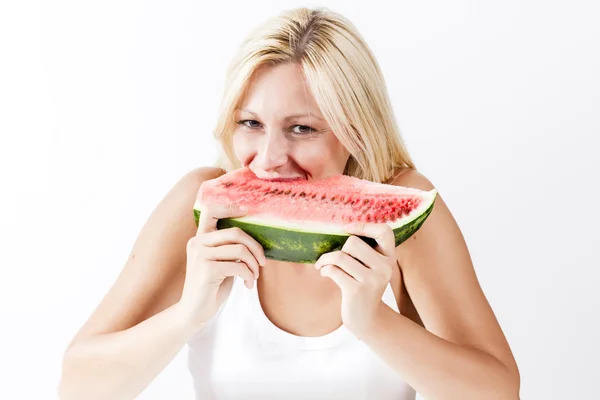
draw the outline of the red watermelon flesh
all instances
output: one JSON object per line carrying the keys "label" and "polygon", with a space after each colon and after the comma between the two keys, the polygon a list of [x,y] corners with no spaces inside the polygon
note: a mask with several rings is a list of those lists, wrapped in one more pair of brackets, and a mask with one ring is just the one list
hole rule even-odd
{"label": "red watermelon flesh", "polygon": [[387,223],[394,228],[427,210],[432,204],[437,194],[436,190],[426,191],[392,185],[376,183],[344,175],[338,175],[320,180],[271,181],[260,179],[249,168],[242,168],[203,183],[198,194],[196,209],[201,211],[203,204],[210,203],[228,204],[232,202],[248,208],[248,216],[241,218],[248,221],[262,222],[269,225],[283,225],[293,229],[294,227],[305,230],[308,225],[321,232],[342,232],[345,224],[354,222]]}

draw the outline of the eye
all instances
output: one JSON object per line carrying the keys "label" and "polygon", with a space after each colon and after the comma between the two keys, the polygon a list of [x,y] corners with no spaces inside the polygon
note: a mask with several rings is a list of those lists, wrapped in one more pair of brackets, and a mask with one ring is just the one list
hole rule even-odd
{"label": "eye", "polygon": [[235,122],[239,125],[241,125],[250,129],[256,129],[260,127],[261,125],[262,124],[255,120],[241,120]]}
{"label": "eye", "polygon": [[[309,126],[301,125],[295,125],[293,131],[294,133],[299,134],[307,134],[315,132],[316,130]],[[299,130],[294,130],[295,128],[299,128]]]}

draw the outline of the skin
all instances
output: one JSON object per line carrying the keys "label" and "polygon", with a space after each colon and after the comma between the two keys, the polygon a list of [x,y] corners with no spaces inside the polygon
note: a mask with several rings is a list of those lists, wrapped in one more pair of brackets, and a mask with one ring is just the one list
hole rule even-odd
{"label": "skin", "polygon": [[[335,330],[342,322],[426,399],[518,399],[519,372],[507,341],[479,285],[464,239],[442,196],[438,195],[433,212],[418,232],[395,249],[390,228],[384,224],[364,224],[347,227],[348,233],[376,238],[378,245],[374,250],[354,235],[340,251],[323,255],[314,266],[263,260],[263,254],[244,238],[250,249],[244,256],[249,270],[239,274],[249,288],[256,282],[263,311],[273,323],[285,331],[302,336],[320,336]],[[199,168],[183,176],[160,203],[146,222],[119,277],[98,307],[73,339],[65,353],[59,392],[61,399],[92,398],[134,398],[155,378],[202,325],[193,322],[191,310],[199,304],[193,275],[202,271],[186,271],[186,248],[193,240],[211,248],[222,233],[215,232],[215,221],[229,212],[240,214],[240,210],[215,209],[196,227],[190,215],[200,183],[224,173],[215,168]],[[234,135],[234,152],[239,161],[264,179],[319,179],[342,172],[349,155],[323,119],[297,65],[286,64],[262,70],[255,76],[235,117],[239,123]],[[433,189],[432,183],[416,170],[405,170],[391,184],[427,190]],[[388,282],[392,285],[400,315],[380,300]],[[231,286],[231,279],[221,278],[220,298]],[[287,117],[308,112],[311,116]]]}
{"label": "skin", "polygon": [[238,126],[233,136],[234,150],[236,156],[244,166],[248,166],[258,177],[265,179],[286,179],[301,178],[310,180],[323,178],[342,173],[349,157],[349,153],[336,137],[324,119],[314,98],[310,93],[303,79],[300,67],[294,64],[285,64],[274,68],[264,68],[258,71],[250,87],[235,116]]}

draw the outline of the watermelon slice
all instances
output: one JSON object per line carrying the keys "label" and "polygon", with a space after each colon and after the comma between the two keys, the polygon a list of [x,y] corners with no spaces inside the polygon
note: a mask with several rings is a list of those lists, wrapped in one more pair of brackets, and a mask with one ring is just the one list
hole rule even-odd
{"label": "watermelon slice", "polygon": [[[397,247],[420,228],[432,210],[437,194],[435,189],[428,191],[372,182],[344,175],[339,175],[320,180],[273,181],[260,179],[249,168],[242,168],[205,182],[200,187],[194,207],[194,217],[197,225],[204,205],[212,203],[228,204],[232,202],[248,208],[248,213],[244,217],[218,220],[217,229],[238,227],[254,238],[263,246],[266,258],[297,263],[314,263],[324,253],[341,249],[349,235],[344,229],[345,224],[356,222],[387,223],[393,230]],[[370,246],[375,246],[375,239],[363,238]]]}

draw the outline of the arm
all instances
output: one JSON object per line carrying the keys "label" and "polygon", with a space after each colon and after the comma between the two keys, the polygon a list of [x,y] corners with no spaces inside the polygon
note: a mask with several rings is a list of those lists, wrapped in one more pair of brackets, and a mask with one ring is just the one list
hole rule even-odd
{"label": "arm", "polygon": [[58,390],[61,399],[92,399],[96,398],[125,399],[135,398],[175,356],[193,332],[182,312],[177,308],[185,278],[186,252],[187,241],[197,233],[192,211],[198,189],[202,181],[218,176],[218,171],[214,169],[197,169],[185,175],[165,197],[151,215],[137,238],[129,258],[116,281],[92,315],[76,335],[64,354],[62,373]]}
{"label": "arm", "polygon": [[372,331],[362,339],[369,347],[402,376],[414,388],[426,399],[507,399],[518,399],[519,387],[517,375],[491,354],[470,346],[456,344],[434,335],[412,321],[383,304],[380,309]]}
{"label": "arm", "polygon": [[143,391],[151,382],[174,358],[194,332],[175,304],[131,328],[120,331],[94,335],[74,343],[69,349],[65,356],[59,393],[61,399],[133,399]]}
{"label": "arm", "polygon": [[[427,399],[518,399],[520,380],[517,366],[505,337],[478,283],[467,248],[460,230],[443,200],[438,196],[432,214],[416,234],[397,248],[397,255],[405,285],[416,308],[427,330],[392,310],[382,303],[372,328],[363,339],[376,353],[399,373],[413,387]],[[394,184],[428,190],[433,188],[430,182],[415,170],[401,175]]]}

